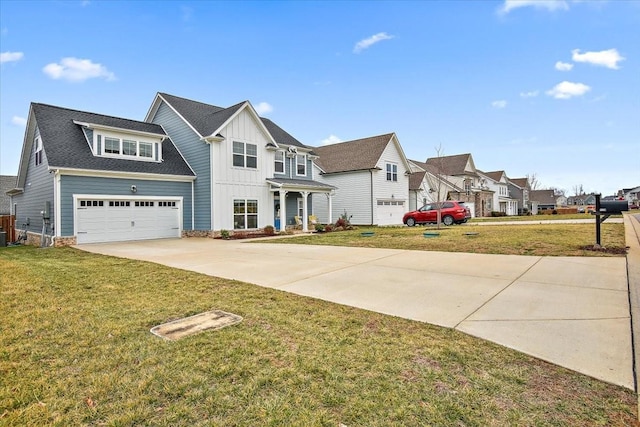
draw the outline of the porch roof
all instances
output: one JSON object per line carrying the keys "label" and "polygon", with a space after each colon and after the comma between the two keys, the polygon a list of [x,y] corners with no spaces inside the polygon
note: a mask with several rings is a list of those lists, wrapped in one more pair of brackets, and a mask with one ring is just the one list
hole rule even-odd
{"label": "porch roof", "polygon": [[298,179],[280,178],[270,178],[266,180],[271,186],[271,191],[283,190],[292,191],[304,191],[328,193],[336,189],[336,187],[318,181]]}

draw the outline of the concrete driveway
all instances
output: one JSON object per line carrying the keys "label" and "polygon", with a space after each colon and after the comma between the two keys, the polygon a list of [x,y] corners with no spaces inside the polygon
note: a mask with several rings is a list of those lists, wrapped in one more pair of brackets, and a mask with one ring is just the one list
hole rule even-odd
{"label": "concrete driveway", "polygon": [[452,328],[517,350],[605,381],[634,389],[630,316],[626,261],[624,257],[593,258],[516,256],[317,246],[213,240],[205,238],[186,238],[77,246],[81,250],[113,256],[149,261],[214,276],[237,280],[387,314]]}

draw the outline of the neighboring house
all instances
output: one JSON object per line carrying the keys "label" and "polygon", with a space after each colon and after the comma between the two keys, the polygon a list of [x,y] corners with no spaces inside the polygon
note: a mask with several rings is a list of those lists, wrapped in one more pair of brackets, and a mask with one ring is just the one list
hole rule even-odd
{"label": "neighboring house", "polygon": [[529,213],[531,209],[529,197],[530,190],[530,186],[527,177],[523,178],[508,178],[508,182],[509,192],[510,196],[518,201],[518,214],[521,215]]}
{"label": "neighboring house", "polygon": [[473,217],[477,217],[490,216],[492,210],[494,210],[493,199],[493,192],[488,188],[486,178],[480,176],[476,168],[471,153],[457,155],[436,157],[427,159],[426,164],[431,168],[435,175],[443,177],[460,190],[456,191],[449,191],[446,199],[462,201],[470,208]]}
{"label": "neighboring house", "polygon": [[9,192],[16,217],[16,228],[27,230],[30,239],[49,245],[53,236],[57,244],[69,244],[170,237],[179,237],[183,229],[192,229],[194,173],[175,147],[172,141],[160,125],[36,103],[31,103],[15,188]]}
{"label": "neighboring house", "polygon": [[554,190],[550,189],[551,190],[532,190],[530,193],[530,200],[534,208],[532,211],[534,214],[537,213],[535,207],[542,210],[555,209],[557,205],[556,196]]}
{"label": "neighboring house", "polygon": [[510,196],[509,189],[509,182],[506,173],[502,171],[483,172],[478,170],[479,175],[485,179],[486,186],[493,192],[493,203],[494,211],[498,211],[503,213],[508,216],[518,215],[518,200]]}
{"label": "neighboring house", "polygon": [[321,195],[314,195],[313,200],[314,211],[321,222],[331,222],[331,218],[336,218],[346,213],[352,223],[360,225],[401,225],[403,215],[408,209],[410,165],[394,132],[382,135],[313,148],[318,157],[313,160],[319,173],[318,178],[321,182],[332,185],[336,188],[332,201]]}
{"label": "neighboring house", "polygon": [[0,215],[9,215],[12,213],[10,196],[6,193],[15,188],[16,180],[17,176],[4,175],[0,175]]}
{"label": "neighboring house", "polygon": [[301,143],[270,120],[259,117],[252,105],[247,101],[225,108],[215,106],[163,93],[158,93],[146,117],[146,121],[159,124],[166,131],[197,175],[194,185],[194,229],[206,232],[224,230],[250,230],[272,225],[283,231],[287,225],[295,225],[297,216],[305,232],[308,228],[308,217],[314,212],[310,196],[315,193],[327,199],[335,188],[331,184],[314,181],[312,161],[317,157],[313,150]]}
{"label": "neighboring house", "polygon": [[450,182],[443,176],[438,176],[437,171],[431,166],[423,162],[413,160],[409,160],[413,171],[409,178],[409,211],[418,209],[428,203],[439,201],[444,201],[451,192],[458,193],[464,191]]}
{"label": "neighboring house", "polygon": [[578,206],[595,205],[595,194],[583,194],[581,195],[569,196],[567,199],[567,206]]}
{"label": "neighboring house", "polygon": [[634,205],[637,206],[640,204],[640,186],[637,187],[624,189],[623,189],[619,191],[619,197],[621,197],[628,201],[629,203]]}

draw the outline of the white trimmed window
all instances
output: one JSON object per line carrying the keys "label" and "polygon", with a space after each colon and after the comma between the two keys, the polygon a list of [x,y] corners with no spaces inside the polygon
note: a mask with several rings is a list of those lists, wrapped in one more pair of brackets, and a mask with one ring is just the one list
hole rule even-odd
{"label": "white trimmed window", "polygon": [[285,171],[285,162],[284,164],[285,155],[284,151],[276,151],[275,154],[275,160],[274,165],[275,169],[275,173],[284,173]]}
{"label": "white trimmed window", "polygon": [[388,181],[392,181],[397,182],[398,180],[398,167],[396,164],[388,163],[386,165],[386,180]]}
{"label": "white trimmed window", "polygon": [[237,141],[233,141],[233,166],[240,167],[248,168],[257,169],[257,145]]}
{"label": "white trimmed window", "polygon": [[161,157],[161,145],[157,142],[142,141],[129,137],[123,138],[113,135],[95,134],[95,144],[97,155],[108,157],[121,157],[134,160],[155,161],[160,161]]}
{"label": "white trimmed window", "polygon": [[306,176],[306,172],[307,160],[306,155],[301,154],[297,154],[296,157],[296,175],[301,176]]}
{"label": "white trimmed window", "polygon": [[38,135],[35,140],[35,164],[36,166],[41,164],[43,160],[42,159],[43,148],[41,139]]}
{"label": "white trimmed window", "polygon": [[247,229],[254,229],[258,228],[258,201],[249,199],[234,199],[234,229],[238,230]]}

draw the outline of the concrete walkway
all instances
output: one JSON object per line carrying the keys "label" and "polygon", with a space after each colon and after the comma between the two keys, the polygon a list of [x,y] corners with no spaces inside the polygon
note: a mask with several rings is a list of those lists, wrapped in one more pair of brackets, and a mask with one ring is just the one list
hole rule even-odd
{"label": "concrete walkway", "polygon": [[186,238],[122,243],[82,245],[79,249],[102,254],[149,261],[219,277],[244,281],[263,286],[401,317],[448,327],[494,342],[611,383],[634,389],[631,329],[626,259],[622,257],[544,257],[476,254],[278,244],[215,240],[203,238]]}

